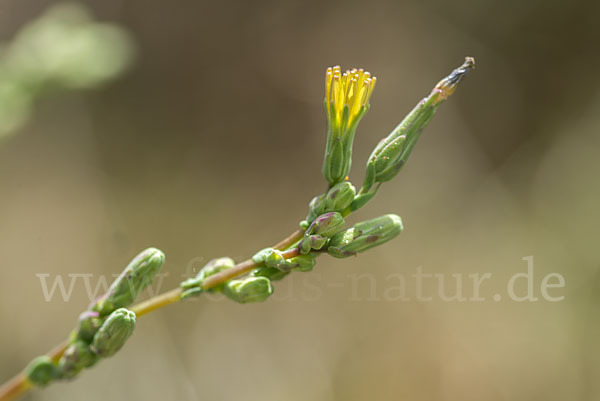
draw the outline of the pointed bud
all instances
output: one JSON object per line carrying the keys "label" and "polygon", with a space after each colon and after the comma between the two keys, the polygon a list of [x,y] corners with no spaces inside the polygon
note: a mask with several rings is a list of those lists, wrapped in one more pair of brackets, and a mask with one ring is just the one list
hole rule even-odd
{"label": "pointed bud", "polygon": [[386,215],[367,221],[356,224],[354,227],[340,232],[331,238],[327,249],[329,254],[338,258],[343,258],[355,255],[386,242],[398,235],[403,229],[400,217],[395,214]]}
{"label": "pointed bud", "polygon": [[60,378],[60,371],[49,356],[44,355],[37,357],[31,361],[25,370],[25,374],[28,380],[33,384],[37,386],[44,386],[57,379]]}
{"label": "pointed bud", "polygon": [[463,65],[456,69],[452,73],[437,84],[428,97],[424,98],[387,137],[380,141],[372,153],[367,164],[367,171],[361,194],[368,192],[374,184],[388,181],[394,178],[407,161],[413,148],[420,136],[422,131],[432,118],[439,105],[453,93],[461,79],[474,67],[474,60],[468,56]]}
{"label": "pointed bud", "polygon": [[125,308],[120,308],[111,313],[106,319],[94,337],[91,346],[91,350],[96,354],[104,358],[109,357],[113,355],[120,350],[132,333],[135,327],[136,319],[135,313]]}
{"label": "pointed bud", "polygon": [[267,299],[272,294],[273,290],[269,279],[265,277],[249,277],[241,280],[232,280],[226,283],[224,287],[223,292],[227,297],[239,303],[261,302]]}
{"label": "pointed bud", "polygon": [[155,248],[148,248],[135,257],[111,285],[107,293],[100,298],[91,309],[98,312],[104,317],[116,309],[128,306],[132,304],[146,287],[150,284],[164,263],[165,257],[161,251]]}
{"label": "pointed bud", "polygon": [[69,345],[60,359],[58,366],[63,378],[70,378],[74,377],[83,369],[91,366],[95,364],[99,358],[90,348],[88,344],[80,340],[78,340]]}

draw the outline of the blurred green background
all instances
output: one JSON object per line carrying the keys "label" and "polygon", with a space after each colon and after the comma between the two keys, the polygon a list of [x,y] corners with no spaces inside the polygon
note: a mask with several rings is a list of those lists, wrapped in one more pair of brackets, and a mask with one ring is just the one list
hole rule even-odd
{"label": "blurred green background", "polygon": [[[599,235],[600,57],[599,3],[579,1],[385,1],[359,2],[102,0],[84,2],[98,20],[128,30],[131,44],[114,40],[113,47],[125,50],[120,78],[80,91],[54,90],[37,98],[25,123],[0,140],[0,381],[10,378],[32,359],[63,339],[89,300],[81,280],[67,303],[59,295],[46,303],[37,274],[64,275],[79,273],[114,275],[141,249],[155,245],[167,254],[163,291],[211,258],[226,255],[241,260],[292,231],[306,214],[308,200],[325,189],[320,172],[325,140],[325,119],[322,107],[324,73],[326,66],[363,67],[379,78],[369,111],[358,129],[351,180],[361,183],[364,163],[371,150],[439,80],[469,56],[477,58],[477,68],[437,113],[399,178],[383,186],[377,198],[352,221],[395,212],[404,218],[405,232],[396,240],[356,258],[337,260],[323,256],[312,273],[295,275],[277,284],[275,296],[263,304],[239,305],[214,297],[172,306],[140,319],[134,336],[119,354],[68,383],[59,383],[27,395],[32,400],[86,399],[207,400],[600,400],[600,315]],[[389,300],[385,295],[398,272],[409,278],[419,267],[431,274],[492,274],[481,290],[485,302],[420,302],[414,299],[414,283],[407,282],[410,301]],[[43,14],[54,2],[33,0],[0,1],[0,40],[10,44],[21,27]],[[510,276],[526,271],[524,257],[533,256],[536,302],[515,302],[504,296]],[[540,281],[548,273],[561,273],[567,285],[550,293],[566,297],[559,303],[540,298]],[[424,292],[436,295],[438,282],[428,279]],[[106,60],[104,53],[92,52],[96,64]]]}

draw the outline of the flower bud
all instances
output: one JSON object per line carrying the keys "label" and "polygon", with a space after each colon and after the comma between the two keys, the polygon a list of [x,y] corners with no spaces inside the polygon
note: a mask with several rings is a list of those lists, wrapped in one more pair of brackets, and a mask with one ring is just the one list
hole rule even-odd
{"label": "flower bud", "polygon": [[255,264],[259,264],[263,263],[270,253],[274,251],[274,248],[265,248],[259,251],[254,255],[253,255],[251,259]]}
{"label": "flower bud", "polygon": [[319,215],[323,213],[326,205],[325,201],[327,194],[322,194],[315,197],[310,201],[309,206],[309,212],[306,218],[307,223],[309,224]]}
{"label": "flower bud", "polygon": [[343,227],[344,220],[341,214],[337,212],[329,212],[317,217],[308,228],[298,246],[301,254],[308,254],[312,249],[317,250],[321,249],[326,244],[329,237],[338,231]]}
{"label": "flower bud", "polygon": [[122,347],[133,332],[135,327],[136,319],[135,313],[125,308],[120,308],[111,313],[106,319],[94,337],[91,346],[91,350],[97,355],[105,358],[113,355]]}
{"label": "flower bud", "polygon": [[94,311],[86,311],[80,314],[77,332],[78,337],[89,344],[92,341],[93,337],[101,325],[103,320],[99,317],[99,313]]}
{"label": "flower bud", "polygon": [[288,259],[288,264],[291,265],[292,270],[300,272],[306,272],[311,271],[316,263],[316,254],[313,253],[311,254],[300,255],[296,257]]}
{"label": "flower bud", "polygon": [[370,73],[355,69],[342,73],[339,65],[326,70],[326,89],[325,106],[327,117],[327,142],[322,172],[331,187],[345,180],[350,170],[352,153],[352,147],[355,131],[360,120],[369,108],[369,100],[376,82],[375,77],[371,78]]}
{"label": "flower bud", "polygon": [[60,377],[60,371],[51,358],[45,355],[43,355],[35,358],[29,363],[25,370],[25,375],[32,384],[39,386],[44,386]]}
{"label": "flower bud", "polygon": [[268,298],[272,294],[273,290],[269,279],[265,277],[249,277],[241,280],[232,280],[226,283],[224,287],[223,292],[227,297],[239,303],[261,302]]}
{"label": "flower bud", "polygon": [[355,196],[356,190],[354,186],[348,181],[344,181],[332,187],[328,192],[325,199],[325,207],[323,212],[342,212],[350,205],[353,200]]}
{"label": "flower bud", "polygon": [[99,312],[101,316],[105,316],[116,309],[128,306],[132,304],[143,290],[150,284],[164,263],[165,257],[161,251],[155,248],[148,248],[136,256],[122,272],[116,280],[111,285],[107,293],[104,295],[93,305],[92,310]]}
{"label": "flower bud", "polygon": [[256,274],[252,274],[255,276],[261,276],[269,278],[276,277],[272,280],[278,280],[285,277],[276,275],[274,271],[267,269],[275,269],[286,273],[293,270],[298,271],[311,271],[315,263],[315,255],[310,254],[306,255],[301,255],[287,259],[284,258],[284,253],[279,250],[271,248],[267,248],[258,252],[252,259],[257,264],[264,264],[264,270],[261,268],[255,270]]}
{"label": "flower bud", "polygon": [[272,249],[266,253],[264,259],[264,266],[277,268],[281,270],[285,270],[286,261],[283,255],[282,251],[276,249]]}
{"label": "flower bud", "polygon": [[292,268],[288,261],[283,257],[283,252],[277,249],[271,248],[267,248],[254,255],[253,260],[256,264],[262,263],[268,268],[275,268],[279,270],[289,272]]}
{"label": "flower bud", "polygon": [[376,146],[367,163],[367,171],[361,194],[366,193],[376,183],[386,182],[394,178],[407,161],[413,148],[420,136],[422,131],[432,118],[438,106],[453,93],[461,79],[474,67],[474,60],[468,56],[463,65],[455,70],[448,76],[438,83],[429,95],[421,101],[415,107],[393,131]]}
{"label": "flower bud", "polygon": [[282,251],[272,248],[266,248],[253,255],[252,259],[255,264],[263,264],[267,267],[271,267],[279,269],[285,265],[285,259],[283,255]]}
{"label": "flower bud", "polygon": [[348,208],[354,199],[356,192],[355,187],[348,181],[344,181],[333,186],[326,194],[322,194],[314,198],[309,205],[309,213],[306,218],[309,225],[316,217],[327,212],[342,212],[347,208]]}
{"label": "flower bud", "polygon": [[[185,291],[181,298],[184,298],[190,295],[194,295],[203,291],[200,287],[205,279],[224,270],[231,268],[235,266],[234,260],[228,257],[224,257],[220,258],[216,258],[209,261],[197,274],[194,278],[191,278],[181,283],[181,287],[185,289],[198,289],[198,291]],[[219,290],[222,286],[218,286],[207,290],[210,291],[214,291]]]}
{"label": "flower bud", "polygon": [[307,231],[308,234],[316,234],[328,237],[338,231],[344,225],[344,220],[341,214],[337,212],[329,212],[317,217],[309,227]]}
{"label": "flower bud", "polygon": [[398,235],[403,229],[400,217],[396,215],[389,214],[367,221],[359,223],[353,227],[338,233],[331,238],[327,250],[330,255],[339,258],[343,258],[352,256],[386,242]]}
{"label": "flower bud", "polygon": [[284,271],[274,267],[268,267],[260,267],[252,271],[251,274],[254,277],[264,277],[272,281],[278,281],[282,279],[289,274],[289,271]]}
{"label": "flower bud", "polygon": [[83,369],[93,365],[98,361],[98,356],[91,350],[89,345],[85,341],[77,340],[70,344],[60,359],[58,366],[63,378],[71,378],[75,376]]}
{"label": "flower bud", "polygon": [[308,254],[312,250],[319,250],[325,246],[329,238],[319,235],[306,235],[301,241],[298,246],[301,254],[304,255]]}

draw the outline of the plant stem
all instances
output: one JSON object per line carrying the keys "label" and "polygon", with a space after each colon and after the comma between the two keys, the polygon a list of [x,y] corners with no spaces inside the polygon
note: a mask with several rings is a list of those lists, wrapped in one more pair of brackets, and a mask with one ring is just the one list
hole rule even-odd
{"label": "plant stem", "polygon": [[[206,290],[217,286],[224,283],[229,280],[244,274],[259,266],[251,260],[253,259],[249,259],[242,262],[231,268],[209,277],[202,283],[202,288]],[[304,231],[299,229],[272,247],[276,249],[284,250],[302,238]],[[283,252],[284,259],[288,259],[299,255],[298,249],[294,248]]]}
{"label": "plant stem", "polygon": [[[17,398],[30,389],[33,385],[27,378],[24,372],[21,372],[0,387],[0,401],[9,401]],[[64,341],[63,343],[57,346],[48,353],[48,355],[53,361],[57,362],[64,352],[67,346],[67,341]]]}
{"label": "plant stem", "polygon": [[[203,289],[209,289],[224,283],[229,280],[244,274],[259,266],[259,265],[250,259],[249,259],[229,269],[224,270],[214,275],[207,278],[203,281],[202,286]],[[292,258],[300,254],[298,248],[293,248],[282,253],[283,257],[286,259]]]}
{"label": "plant stem", "polygon": [[[134,305],[129,308],[138,317],[142,316],[155,310],[174,303],[181,299],[182,289],[178,287],[164,293]],[[202,288],[209,289],[224,283],[229,280],[249,272],[259,266],[250,259],[236,265],[230,269],[225,270],[206,279],[203,283]],[[27,392],[33,385],[27,378],[23,371],[5,383],[0,388],[0,401],[7,401],[15,399]],[[272,247],[281,250],[286,249],[302,238],[304,231],[299,229]],[[67,340],[56,347],[47,354],[56,362],[61,358],[68,345]],[[299,255],[299,250],[295,248],[283,252],[284,257],[288,259]]]}
{"label": "plant stem", "polygon": [[132,306],[133,307],[128,308],[135,313],[137,318],[162,307],[179,301],[182,291],[181,287],[177,287],[165,293],[161,294]]}
{"label": "plant stem", "polygon": [[304,234],[304,230],[300,229],[298,229],[286,238],[281,241],[272,247],[279,250],[285,250],[296,242],[300,240]]}
{"label": "plant stem", "polygon": [[7,401],[15,399],[24,393],[32,387],[32,384],[27,379],[24,374],[25,373],[20,373],[4,384],[0,389],[0,400]]}

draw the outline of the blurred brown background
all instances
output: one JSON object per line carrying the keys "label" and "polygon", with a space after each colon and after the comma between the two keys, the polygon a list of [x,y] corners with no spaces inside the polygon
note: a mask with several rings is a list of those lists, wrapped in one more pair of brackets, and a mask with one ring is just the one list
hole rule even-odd
{"label": "blurred brown background", "polygon": [[[323,74],[327,65],[362,66],[379,78],[369,111],[357,133],[352,179],[359,186],[368,153],[435,84],[468,56],[476,57],[477,67],[434,118],[405,168],[356,219],[397,212],[405,221],[405,232],[393,242],[348,261],[322,257],[314,271],[276,284],[276,296],[264,303],[243,306],[215,298],[175,305],[139,320],[135,335],[117,356],[82,374],[79,379],[27,395],[35,400],[181,400],[600,400],[600,317],[598,148],[600,144],[599,3],[579,1],[411,1],[337,2],[105,0],[87,3],[97,18],[127,28],[137,45],[137,60],[126,75],[99,90],[61,93],[40,100],[28,125],[0,145],[0,381],[9,378],[33,358],[63,339],[88,301],[83,284],[78,282],[68,303],[57,296],[45,302],[37,274],[95,273],[116,274],[140,249],[156,245],[168,255],[162,290],[177,285],[183,275],[213,257],[228,255],[241,260],[293,230],[305,215],[307,202],[325,188],[320,172],[324,143]],[[432,274],[493,274],[482,288],[483,302],[418,302],[409,281],[410,302],[392,301],[383,296],[393,273],[413,274],[419,266]],[[8,42],[22,25],[41,14],[53,1],[4,0],[0,1],[0,39]],[[508,278],[526,269],[525,257],[534,255],[536,302],[514,302],[505,297]],[[565,296],[564,302],[548,302],[540,297],[540,281],[549,272],[564,275],[566,286],[550,293]],[[353,288],[351,279],[364,272],[372,274],[375,296],[366,280]],[[424,292],[435,294],[438,283],[429,279]],[[498,303],[491,298],[494,293],[504,294]]]}

